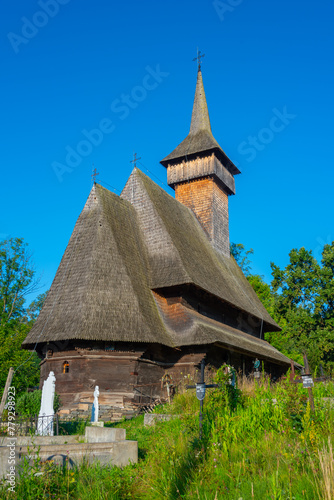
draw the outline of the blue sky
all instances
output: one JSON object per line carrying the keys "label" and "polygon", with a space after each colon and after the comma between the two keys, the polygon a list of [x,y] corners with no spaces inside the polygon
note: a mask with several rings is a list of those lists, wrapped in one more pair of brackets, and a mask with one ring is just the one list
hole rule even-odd
{"label": "blue sky", "polygon": [[50,286],[74,226],[91,188],[92,163],[101,175],[97,179],[121,191],[132,169],[133,150],[142,158],[138,166],[155,180],[166,182],[166,171],[158,162],[172,151],[188,133],[196,81],[196,65],[193,61],[198,46],[205,54],[202,69],[213,134],[224,150],[243,172],[236,178],[236,196],[230,198],[230,240],[254,249],[253,270],[270,280],[270,261],[285,267],[291,248],[305,246],[319,258],[322,245],[334,240],[332,191],[334,178],[332,165],[333,109],[333,2],[240,0],[167,2],[145,1],[110,2],[99,0],[3,0],[0,21],[2,66],[1,77],[1,120],[0,125],[2,185],[0,213],[0,238],[23,237],[32,251],[37,273],[42,275],[43,291]]}

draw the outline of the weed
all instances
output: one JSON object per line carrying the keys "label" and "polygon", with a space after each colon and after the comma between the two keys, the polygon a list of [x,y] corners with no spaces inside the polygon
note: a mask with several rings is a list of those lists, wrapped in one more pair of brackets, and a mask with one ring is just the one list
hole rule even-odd
{"label": "weed", "polygon": [[[57,466],[51,462],[41,462],[36,454],[35,459],[23,462],[23,471],[17,482],[15,495],[7,491],[5,484],[0,485],[0,499],[64,499],[83,500],[132,499],[169,500],[197,498],[203,500],[233,499],[298,500],[332,500],[334,496],[334,467],[332,443],[334,438],[334,410],[330,404],[323,404],[323,398],[331,398],[334,394],[333,383],[319,384],[314,388],[315,412],[311,411],[302,384],[292,384],[285,380],[272,384],[269,379],[262,377],[257,384],[246,378],[238,378],[238,389],[226,384],[223,373],[218,373],[216,380],[220,387],[208,392],[204,402],[203,440],[198,440],[198,424],[199,404],[194,391],[179,391],[173,402],[158,410],[177,415],[173,420],[157,423],[151,427],[143,427],[143,415],[131,420],[111,425],[126,428],[128,439],[137,440],[139,449],[139,462],[122,468],[85,463],[72,469]],[[68,433],[74,430],[84,434],[85,422],[80,429],[65,429]]]}

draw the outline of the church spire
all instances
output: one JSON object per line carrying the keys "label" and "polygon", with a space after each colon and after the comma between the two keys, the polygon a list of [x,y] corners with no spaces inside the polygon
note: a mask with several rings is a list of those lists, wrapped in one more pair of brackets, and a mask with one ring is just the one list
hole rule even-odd
{"label": "church spire", "polygon": [[240,174],[239,170],[227,156],[214,137],[212,133],[207,103],[204,88],[201,68],[200,63],[200,58],[204,56],[199,54],[194,60],[199,60],[198,65],[197,79],[195,95],[193,106],[190,130],[186,138],[167,156],[160,162],[165,167],[179,161],[190,159],[199,155],[206,155],[214,153],[225,168],[233,175]]}
{"label": "church spire", "polygon": [[197,76],[197,81],[194,101],[193,106],[191,122],[190,130],[189,134],[196,134],[202,130],[206,131],[212,135],[211,127],[206,99],[203,82],[201,69],[199,65]]}
{"label": "church spire", "polygon": [[198,65],[196,89],[193,106],[190,130],[186,138],[165,158],[161,162],[167,169],[167,182],[175,191],[175,198],[192,210],[216,250],[229,257],[230,253],[229,245],[228,208],[228,196],[235,193],[235,186],[234,175],[241,173],[224,152],[212,134],[200,63],[201,56],[199,51],[197,58]]}

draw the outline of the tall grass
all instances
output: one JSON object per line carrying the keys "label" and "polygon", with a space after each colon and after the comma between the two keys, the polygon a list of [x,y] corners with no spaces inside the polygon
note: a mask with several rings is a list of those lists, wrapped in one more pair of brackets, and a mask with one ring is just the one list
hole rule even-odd
{"label": "tall grass", "polygon": [[[203,440],[199,442],[198,412],[199,404],[193,391],[186,391],[176,395],[172,403],[164,407],[163,412],[178,414],[179,418],[147,428],[143,427],[143,416],[117,425],[127,428],[127,439],[138,439],[139,453],[139,463],[122,468],[83,465],[71,470],[57,468],[52,464],[36,463],[34,467],[25,466],[25,471],[17,484],[16,495],[7,493],[4,486],[0,487],[0,498],[39,499],[43,498],[88,500],[123,499],[199,499],[216,500],[220,499],[321,500],[334,500],[334,468],[332,444],[334,437],[334,409],[321,398],[332,397],[334,393],[333,384],[318,384],[314,390],[316,411],[313,415],[307,400],[307,391],[300,385],[294,385],[285,380],[272,386],[269,379],[264,378],[258,382],[242,379],[237,390],[224,384],[218,389],[208,391],[204,404]],[[44,473],[37,476],[38,471]]]}
{"label": "tall grass", "polygon": [[313,472],[315,480],[315,483],[319,497],[324,500],[333,500],[334,496],[334,464],[333,449],[331,439],[329,438],[327,443],[322,448],[318,450],[319,464],[318,469],[316,465],[313,460],[311,463]]}

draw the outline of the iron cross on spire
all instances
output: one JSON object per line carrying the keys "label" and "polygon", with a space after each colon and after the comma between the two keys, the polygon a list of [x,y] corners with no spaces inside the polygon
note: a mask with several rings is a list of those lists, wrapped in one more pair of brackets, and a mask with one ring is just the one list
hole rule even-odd
{"label": "iron cross on spire", "polygon": [[93,166],[92,175],[91,175],[94,185],[96,182],[96,176],[100,174],[96,171],[96,168],[94,168],[94,163]]}
{"label": "iron cross on spire", "polygon": [[141,157],[137,158],[137,153],[133,153],[133,160],[130,161],[130,163],[133,163],[135,168],[137,167],[136,162],[141,159]]}
{"label": "iron cross on spire", "polygon": [[194,58],[193,61],[197,61],[198,67],[198,71],[201,70],[201,60],[204,56],[205,58],[205,54],[201,54],[201,52],[197,47],[197,57]]}

